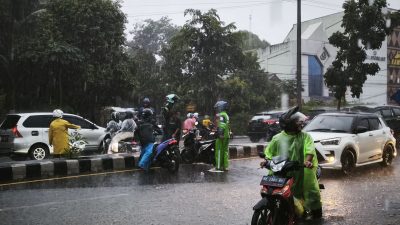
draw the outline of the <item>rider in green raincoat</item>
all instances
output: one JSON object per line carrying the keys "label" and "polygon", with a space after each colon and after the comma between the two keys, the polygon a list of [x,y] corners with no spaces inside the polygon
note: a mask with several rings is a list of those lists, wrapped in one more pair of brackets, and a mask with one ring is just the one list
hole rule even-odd
{"label": "rider in green raincoat", "polygon": [[229,148],[230,128],[229,117],[226,112],[226,109],[228,105],[228,103],[224,101],[218,101],[214,106],[215,109],[217,113],[216,119],[217,121],[217,126],[218,138],[216,139],[215,148],[215,152],[216,168],[214,168],[218,171],[224,171],[228,170],[229,164]]}
{"label": "rider in green raincoat", "polygon": [[298,106],[289,110],[282,115],[279,122],[283,130],[280,134],[275,135],[264,151],[267,159],[270,159],[274,156],[287,156],[290,161],[298,161],[304,164],[306,168],[297,171],[291,172],[295,182],[292,190],[294,194],[294,197],[300,200],[304,200],[304,205],[305,211],[315,218],[320,218],[322,215],[322,206],[319,185],[316,176],[316,172],[318,164],[314,143],[311,137],[308,133],[302,131],[302,129],[305,118],[304,114],[298,112]]}

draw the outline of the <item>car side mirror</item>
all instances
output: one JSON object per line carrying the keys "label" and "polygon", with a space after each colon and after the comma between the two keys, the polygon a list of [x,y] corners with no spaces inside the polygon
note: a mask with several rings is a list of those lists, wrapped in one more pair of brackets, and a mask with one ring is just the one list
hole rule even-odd
{"label": "car side mirror", "polygon": [[356,134],[361,133],[367,132],[368,130],[368,128],[364,126],[357,126],[355,130],[355,132]]}

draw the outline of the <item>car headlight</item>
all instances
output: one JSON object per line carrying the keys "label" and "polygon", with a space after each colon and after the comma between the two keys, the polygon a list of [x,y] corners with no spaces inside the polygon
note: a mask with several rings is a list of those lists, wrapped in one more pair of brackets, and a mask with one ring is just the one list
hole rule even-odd
{"label": "car headlight", "polygon": [[324,140],[320,141],[321,145],[339,145],[340,141],[340,138],[334,138],[336,139],[332,139]]}

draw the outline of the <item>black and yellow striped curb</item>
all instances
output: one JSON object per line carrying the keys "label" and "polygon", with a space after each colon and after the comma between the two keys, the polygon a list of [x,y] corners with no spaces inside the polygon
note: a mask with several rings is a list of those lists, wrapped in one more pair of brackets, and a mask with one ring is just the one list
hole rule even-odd
{"label": "black and yellow striped curb", "polygon": [[[126,154],[115,154],[111,155],[97,155],[81,157],[77,159],[55,159],[23,161],[4,163],[0,164],[0,183],[19,180],[41,179],[55,177],[71,176],[75,175],[93,173],[98,173],[106,171],[113,171],[137,168],[138,155]],[[263,151],[266,145],[258,145],[256,146],[229,146],[229,155],[230,159],[245,158],[257,156],[259,151]]]}

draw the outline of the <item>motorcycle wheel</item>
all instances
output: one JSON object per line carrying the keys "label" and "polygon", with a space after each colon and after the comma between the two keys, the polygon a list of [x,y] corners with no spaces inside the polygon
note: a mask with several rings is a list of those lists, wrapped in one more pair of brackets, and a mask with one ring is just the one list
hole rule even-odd
{"label": "motorcycle wheel", "polygon": [[266,208],[262,208],[264,209],[259,209],[254,211],[251,222],[251,225],[272,225],[272,214],[270,210]]}
{"label": "motorcycle wheel", "polygon": [[194,158],[192,153],[191,155],[188,149],[184,149],[180,154],[181,156],[182,162],[187,164],[191,164],[194,162]]}
{"label": "motorcycle wheel", "polygon": [[179,170],[179,166],[181,159],[180,153],[178,148],[175,148],[171,149],[171,155],[169,156],[170,160],[170,164],[168,168],[168,170],[172,173],[174,173],[178,171]]}

